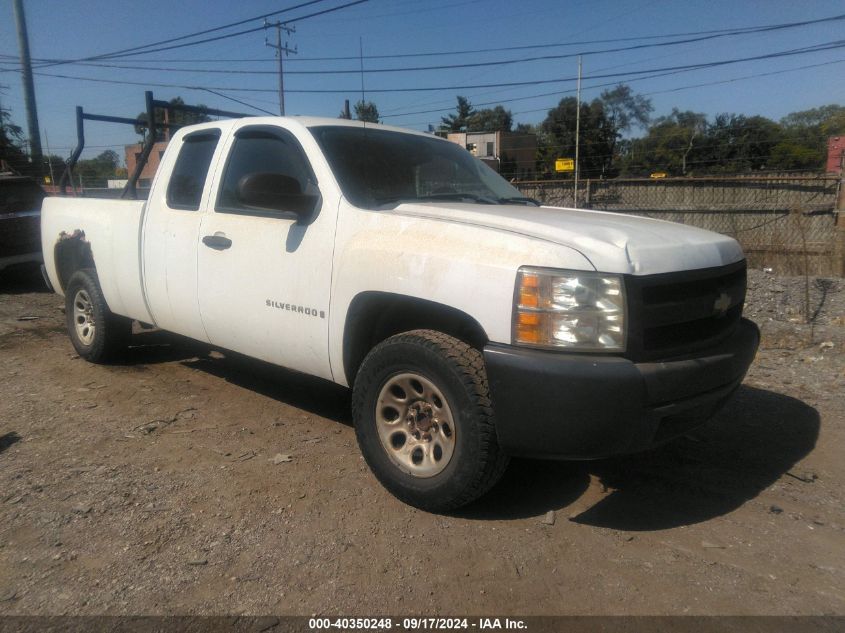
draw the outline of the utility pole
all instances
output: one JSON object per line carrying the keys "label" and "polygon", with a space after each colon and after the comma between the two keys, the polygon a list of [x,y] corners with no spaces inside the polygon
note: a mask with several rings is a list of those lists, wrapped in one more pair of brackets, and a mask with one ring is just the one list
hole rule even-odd
{"label": "utility pole", "polygon": [[50,179],[50,185],[55,186],[54,174],[51,159],[51,154],[49,145],[49,141],[46,128],[45,130],[45,143],[47,151],[47,161],[49,169]]}
{"label": "utility pole", "polygon": [[[5,125],[4,121],[2,104],[2,100],[0,98],[0,137],[5,137]],[[2,89],[6,87],[0,84],[0,96],[2,96]]]}
{"label": "utility pole", "polygon": [[273,23],[269,23],[265,20],[265,29],[268,27],[276,27],[277,33],[276,44],[272,44],[265,39],[265,45],[274,48],[278,57],[279,63],[279,107],[281,116],[285,116],[284,91],[283,66],[283,59],[285,54],[297,54],[297,47],[289,48],[288,43],[282,44],[282,31],[289,35],[296,32],[295,26],[289,26],[279,21]]}
{"label": "utility pole", "polygon": [[574,190],[574,208],[578,208],[578,194],[579,172],[580,129],[580,115],[581,93],[582,59],[581,54],[578,57],[578,69],[576,95],[576,128],[575,151]]}
{"label": "utility pole", "polygon": [[31,61],[26,22],[22,0],[13,0],[14,10],[16,21],[22,76],[30,149],[30,158],[36,171],[36,175],[40,177],[43,166],[43,159],[40,138]]}

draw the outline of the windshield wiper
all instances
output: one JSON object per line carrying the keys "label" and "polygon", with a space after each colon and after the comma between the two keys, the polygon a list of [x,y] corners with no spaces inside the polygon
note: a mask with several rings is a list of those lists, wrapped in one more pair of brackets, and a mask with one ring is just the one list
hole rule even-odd
{"label": "windshield wiper", "polygon": [[498,200],[499,204],[514,203],[522,203],[527,205],[531,205],[539,207],[541,204],[538,200],[528,197],[522,197],[516,196],[514,197],[505,197]]}
{"label": "windshield wiper", "polygon": [[447,193],[437,193],[419,197],[416,199],[421,201],[444,200],[455,200],[459,201],[464,200],[468,200],[484,204],[497,204],[497,201],[493,198],[470,193],[452,192]]}
{"label": "windshield wiper", "polygon": [[394,196],[375,199],[375,203],[381,206],[389,204],[398,203],[428,202],[435,201],[470,201],[482,204],[494,205],[500,203],[497,199],[470,193],[451,192],[447,193],[439,193],[413,197],[411,196]]}

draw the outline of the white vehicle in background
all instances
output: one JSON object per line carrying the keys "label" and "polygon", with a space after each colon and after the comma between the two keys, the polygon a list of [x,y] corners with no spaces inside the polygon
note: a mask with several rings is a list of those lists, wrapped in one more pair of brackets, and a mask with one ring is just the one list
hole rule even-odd
{"label": "white vehicle in background", "polygon": [[136,320],[353,388],[353,420],[363,456],[382,484],[400,499],[427,510],[446,510],[466,504],[491,489],[512,456],[582,459],[642,450],[683,433],[711,417],[741,383],[760,340],[756,325],[742,318],[746,274],[744,256],[735,239],[688,226],[606,212],[540,207],[456,144],[422,133],[334,119],[261,117],[202,124],[181,129],[168,146],[146,202],[47,198],[42,215],[43,252],[51,286],[66,297],[68,333],[79,355],[96,363],[112,358],[128,343],[131,321]]}

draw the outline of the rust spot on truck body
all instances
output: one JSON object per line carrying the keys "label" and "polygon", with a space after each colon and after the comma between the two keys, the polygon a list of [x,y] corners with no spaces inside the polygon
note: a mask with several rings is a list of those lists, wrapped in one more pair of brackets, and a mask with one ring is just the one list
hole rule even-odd
{"label": "rust spot on truck body", "polygon": [[94,268],[94,262],[90,244],[87,240],[84,231],[76,228],[71,234],[63,230],[58,237],[54,249],[54,259],[60,285],[62,290],[66,287],[67,282],[72,274],[78,270],[85,268]]}

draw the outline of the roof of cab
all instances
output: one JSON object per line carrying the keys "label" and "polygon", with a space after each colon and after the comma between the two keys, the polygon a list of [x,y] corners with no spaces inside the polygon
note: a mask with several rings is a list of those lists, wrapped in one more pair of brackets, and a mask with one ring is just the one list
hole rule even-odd
{"label": "roof of cab", "polygon": [[431,134],[405,128],[380,124],[368,123],[362,121],[325,117],[301,116],[258,116],[233,119],[228,119],[186,126],[178,130],[184,134],[196,130],[211,128],[215,127],[223,129],[227,129],[239,123],[249,123],[263,125],[277,124],[283,121],[295,122],[307,128],[327,126],[338,126],[385,130],[410,134],[432,138],[439,138]]}

